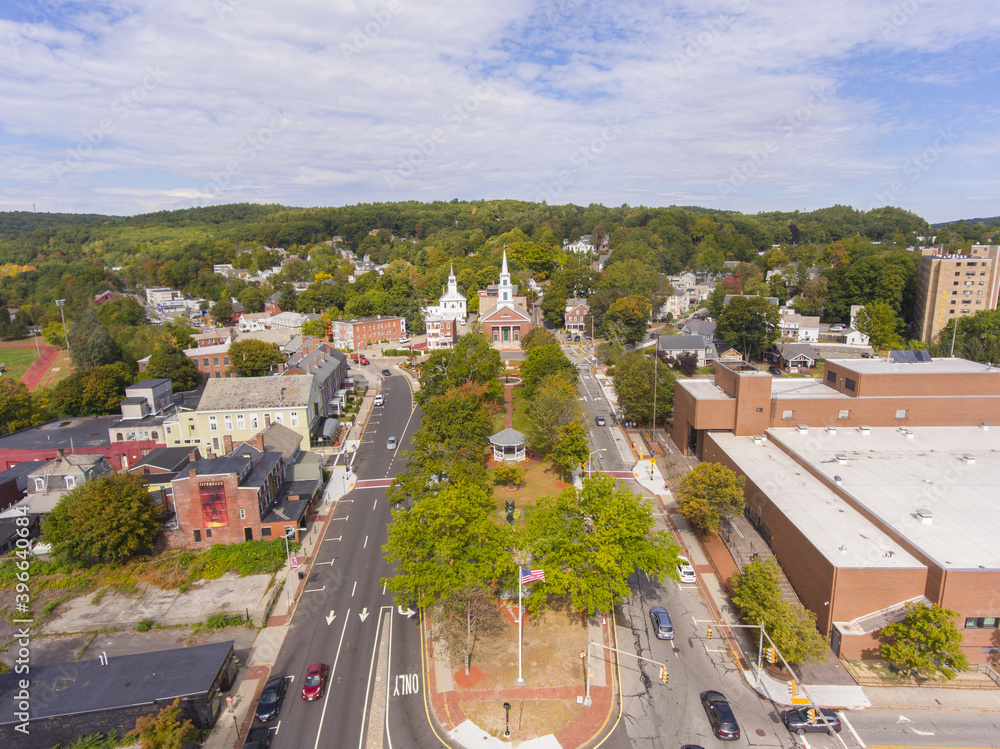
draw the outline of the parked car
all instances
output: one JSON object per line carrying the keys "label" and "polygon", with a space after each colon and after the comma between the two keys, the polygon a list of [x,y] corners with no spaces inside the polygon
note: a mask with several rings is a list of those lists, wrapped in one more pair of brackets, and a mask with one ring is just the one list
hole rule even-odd
{"label": "parked car", "polygon": [[360,364],[363,365],[369,365],[370,361],[366,356],[362,355],[361,357],[360,355]]}
{"label": "parked car", "polygon": [[595,422],[597,426],[605,426],[606,424],[606,420],[604,416],[598,416],[595,418]]}
{"label": "parked car", "polygon": [[398,339],[399,344],[400,343],[405,344],[410,342],[410,339],[407,337],[402,337]]}
{"label": "parked car", "polygon": [[278,715],[285,692],[286,684],[284,676],[279,675],[271,678],[267,681],[258,701],[255,713],[257,720],[265,723],[275,719]]}
{"label": "parked car", "polygon": [[688,559],[682,556],[678,557],[677,569],[679,574],[680,582],[684,584],[692,584],[696,582],[696,574]]}
{"label": "parked car", "polygon": [[778,366],[772,365],[768,367],[768,372],[774,376],[779,377],[783,376],[783,371]]}
{"label": "parked car", "polygon": [[845,330],[846,326],[843,324],[838,323],[830,325],[829,330],[831,332],[837,332]]}
{"label": "parked car", "polygon": [[388,369],[383,369],[381,373],[384,377],[392,376],[391,375],[391,371]]}
{"label": "parked car", "polygon": [[382,394],[377,394],[374,398],[374,406],[382,406],[385,401],[385,396]]}
{"label": "parked car", "polygon": [[655,635],[657,639],[666,640],[670,640],[674,639],[674,629],[668,613],[666,609],[662,607],[657,606],[650,608],[649,612]]}
{"label": "parked car", "polygon": [[328,673],[328,666],[323,663],[314,663],[308,669],[303,682],[302,693],[302,700],[311,701],[321,698],[323,695]]}
{"label": "parked car", "polygon": [[392,436],[388,438],[386,445],[388,450],[395,450],[397,446],[397,440],[395,436]]}
{"label": "parked car", "polygon": [[[791,731],[798,734],[803,734],[809,732],[829,733],[830,727],[835,732],[839,733],[842,729],[840,718],[833,710],[825,708],[813,708],[803,707],[789,710],[782,713],[782,719],[786,727]],[[820,711],[826,720],[820,717]]]}
{"label": "parked car", "polygon": [[723,694],[717,691],[711,690],[700,693],[700,698],[710,723],[713,732],[716,737],[723,740],[738,740],[740,736],[740,729],[729,702]]}
{"label": "parked car", "polygon": [[269,728],[261,726],[257,726],[249,731],[245,742],[242,749],[267,749],[269,746],[271,733]]}
{"label": "parked car", "polygon": [[581,339],[580,335],[575,335],[574,338],[574,342],[579,342]]}

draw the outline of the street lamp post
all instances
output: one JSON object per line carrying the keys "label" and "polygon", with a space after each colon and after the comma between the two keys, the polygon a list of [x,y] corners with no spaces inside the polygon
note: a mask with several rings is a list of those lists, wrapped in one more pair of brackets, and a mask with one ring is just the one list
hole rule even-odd
{"label": "street lamp post", "polygon": [[588,639],[588,647],[586,652],[581,654],[581,659],[585,659],[585,670],[586,668],[585,678],[586,690],[584,702],[584,707],[589,707],[592,703],[590,690],[591,680],[590,649],[591,643]]}
{"label": "street lamp post", "polygon": [[512,705],[508,702],[504,702],[503,705],[505,712],[506,716],[505,721],[505,729],[504,736],[508,738],[510,737],[509,724],[509,713]]}
{"label": "street lamp post", "polygon": [[60,309],[61,316],[64,333],[64,338],[66,343],[67,353],[69,353],[70,349],[70,344],[66,327],[63,307],[65,303],[65,299],[58,299],[54,301]]}
{"label": "street lamp post", "polygon": [[595,450],[589,453],[588,458],[588,479],[592,474],[592,456],[597,453],[603,452],[607,450],[607,448],[603,448]]}

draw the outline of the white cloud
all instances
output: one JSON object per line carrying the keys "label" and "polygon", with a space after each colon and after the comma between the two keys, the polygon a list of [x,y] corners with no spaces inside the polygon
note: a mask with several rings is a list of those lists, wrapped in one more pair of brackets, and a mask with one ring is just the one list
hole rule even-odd
{"label": "white cloud", "polygon": [[[914,0],[807,5],[793,0],[670,3],[633,0],[612,5],[576,0],[492,4],[298,0],[278,6],[251,0],[185,0],[169,4],[135,0],[76,15],[68,4],[58,14],[34,13],[35,23],[0,20],[0,149],[6,169],[0,184],[0,207],[123,213],[244,200],[315,206],[380,200],[548,196],[554,202],[700,203],[751,211],[820,207],[834,201],[870,208],[872,196],[957,108],[965,125],[963,139],[899,197],[899,204],[933,219],[960,216],[969,200],[947,165],[996,131],[996,111],[987,92],[995,89],[996,64],[987,62],[999,30],[991,3]],[[978,146],[982,157],[963,162],[971,182],[996,173],[997,152]],[[601,135],[615,116],[621,127],[612,140]]]}

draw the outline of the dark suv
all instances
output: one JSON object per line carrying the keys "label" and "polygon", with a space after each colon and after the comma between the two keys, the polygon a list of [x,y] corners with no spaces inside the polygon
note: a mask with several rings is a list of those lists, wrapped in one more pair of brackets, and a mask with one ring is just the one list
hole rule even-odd
{"label": "dark suv", "polygon": [[718,739],[737,741],[740,737],[740,729],[729,702],[723,694],[717,691],[712,690],[701,693],[700,698],[709,720],[714,734]]}
{"label": "dark suv", "polygon": [[768,367],[769,373],[776,377],[780,377],[784,375],[782,371],[778,366],[772,365]]}
{"label": "dark suv", "polygon": [[829,733],[830,728],[838,734],[841,730],[841,722],[838,715],[832,710],[825,708],[812,708],[804,707],[785,711],[781,714],[783,722],[790,731],[799,734],[816,732]]}

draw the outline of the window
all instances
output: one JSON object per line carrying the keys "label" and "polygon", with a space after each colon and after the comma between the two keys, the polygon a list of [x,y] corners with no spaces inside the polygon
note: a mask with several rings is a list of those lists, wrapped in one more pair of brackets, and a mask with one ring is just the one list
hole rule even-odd
{"label": "window", "polygon": [[972,617],[966,618],[965,625],[965,629],[996,629],[1000,628],[1000,617],[994,617]]}
{"label": "window", "polygon": [[65,482],[66,488],[70,489],[76,487],[76,480],[74,476],[65,476]]}
{"label": "window", "polygon": [[250,423],[251,429],[257,430],[258,426],[258,418],[256,414],[255,414],[251,416]]}
{"label": "window", "polygon": [[224,356],[223,359],[223,363],[226,367],[227,366],[229,365],[229,361],[228,356]]}
{"label": "window", "polygon": [[195,544],[196,543],[200,543],[201,541],[201,531],[197,529],[196,528],[193,532],[193,536]]}
{"label": "window", "polygon": [[214,358],[213,356],[213,366],[218,368],[219,364],[219,357],[215,356]]}
{"label": "window", "polygon": [[292,427],[299,427],[299,415],[297,411],[293,411],[290,415],[290,423]]}
{"label": "window", "polygon": [[44,491],[45,487],[45,479],[42,477],[37,477],[34,479],[35,485],[35,491]]}
{"label": "window", "polygon": [[846,420],[850,418],[850,410],[839,410],[838,415],[838,420]]}
{"label": "window", "polygon": [[268,538],[271,537],[271,530],[270,526],[263,526],[262,529],[262,537]]}
{"label": "window", "polygon": [[241,520],[247,519],[246,518],[246,512],[244,508],[239,509],[239,516]]}
{"label": "window", "polygon": [[203,364],[204,368],[208,368],[210,366],[209,363],[209,357],[208,359],[207,357],[203,359]]}
{"label": "window", "polygon": [[208,539],[212,538],[212,532],[211,528],[207,528],[206,527],[205,532],[206,539]]}
{"label": "window", "polygon": [[224,417],[224,428],[228,431],[232,431],[233,425],[232,416],[227,413]]}
{"label": "window", "polygon": [[832,371],[828,371],[826,374],[826,379],[828,383],[836,384],[836,372]]}
{"label": "window", "polygon": [[782,419],[785,420],[791,420],[793,417],[794,412],[790,410],[784,410],[786,411],[782,411]]}
{"label": "window", "polygon": [[907,419],[907,409],[897,409],[895,412],[895,419]]}
{"label": "window", "polygon": [[213,415],[209,416],[209,425],[210,431],[218,431],[217,417]]}
{"label": "window", "polygon": [[212,445],[214,450],[217,451],[220,449],[219,438],[217,437],[213,437],[212,440]]}
{"label": "window", "polygon": [[242,430],[245,428],[245,419],[243,414],[237,414],[236,419],[237,429]]}
{"label": "window", "polygon": [[279,412],[274,415],[274,421],[279,424],[283,424],[283,414]]}
{"label": "window", "polygon": [[845,378],[845,388],[850,391],[854,392],[856,389],[856,383],[853,379],[849,378]]}

